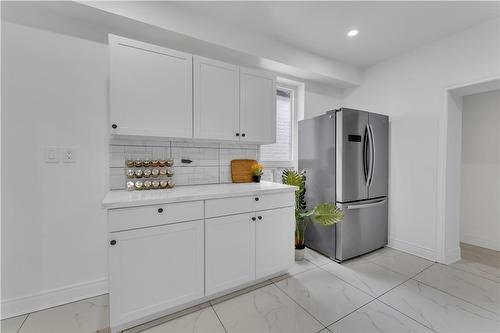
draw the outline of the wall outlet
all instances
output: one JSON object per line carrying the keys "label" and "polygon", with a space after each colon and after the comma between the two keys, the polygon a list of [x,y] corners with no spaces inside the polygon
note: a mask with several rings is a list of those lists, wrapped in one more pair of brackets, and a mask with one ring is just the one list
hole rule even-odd
{"label": "wall outlet", "polygon": [[45,161],[47,163],[59,163],[59,149],[56,147],[46,147],[44,151]]}
{"label": "wall outlet", "polygon": [[61,152],[62,158],[62,162],[65,163],[76,163],[76,152],[75,148],[69,147],[65,147],[67,148],[62,148]]}

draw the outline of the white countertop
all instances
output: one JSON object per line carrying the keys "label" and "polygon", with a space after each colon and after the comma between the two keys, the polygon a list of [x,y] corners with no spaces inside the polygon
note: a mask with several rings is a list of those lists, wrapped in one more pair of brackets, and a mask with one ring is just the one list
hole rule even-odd
{"label": "white countertop", "polygon": [[282,192],[291,192],[295,191],[296,187],[277,183],[267,182],[259,183],[221,184],[181,186],[171,189],[134,191],[120,190],[109,191],[102,202],[103,207],[108,209],[158,204],[176,202],[200,200],[230,197]]}

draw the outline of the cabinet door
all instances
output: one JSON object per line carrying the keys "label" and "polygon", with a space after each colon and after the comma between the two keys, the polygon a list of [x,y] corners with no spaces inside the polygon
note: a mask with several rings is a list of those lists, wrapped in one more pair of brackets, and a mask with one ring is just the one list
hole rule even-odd
{"label": "cabinet door", "polygon": [[295,220],[293,207],[283,208],[257,212],[256,231],[256,279],[290,268],[294,260],[294,229]]}
{"label": "cabinet door", "polygon": [[204,257],[203,220],[194,221],[114,233],[110,233],[110,244],[116,241],[115,245],[109,245],[109,275],[111,328],[202,297],[204,296]]}
{"label": "cabinet door", "polygon": [[239,70],[237,66],[213,60],[195,56],[194,59],[194,138],[206,139],[233,140],[239,141]]}
{"label": "cabinet door", "polygon": [[116,36],[109,35],[110,57],[110,123],[117,125],[112,127],[112,134],[192,138],[192,55],[177,51]]}
{"label": "cabinet door", "polygon": [[240,121],[241,141],[260,143],[275,143],[276,139],[276,80],[274,74],[266,72],[248,69],[240,68]]}
{"label": "cabinet door", "polygon": [[255,278],[255,222],[251,219],[256,217],[254,213],[247,213],[216,218],[206,219],[206,237],[205,241],[206,245],[206,269],[205,273],[206,285],[206,296],[250,281]]}

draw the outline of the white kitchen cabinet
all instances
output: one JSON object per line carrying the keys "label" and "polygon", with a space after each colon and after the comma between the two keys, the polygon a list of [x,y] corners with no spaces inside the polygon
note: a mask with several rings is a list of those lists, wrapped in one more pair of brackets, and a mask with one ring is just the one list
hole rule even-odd
{"label": "white kitchen cabinet", "polygon": [[256,229],[255,234],[256,239],[255,243],[256,253],[256,279],[258,279],[280,271],[285,270],[293,264],[294,256],[294,223],[295,219],[293,207],[282,208],[256,212],[257,219],[255,225]]}
{"label": "white kitchen cabinet", "polygon": [[118,232],[109,234],[109,275],[111,327],[115,329],[121,324],[143,318],[204,296],[204,229],[203,220],[192,221],[154,227]]}
{"label": "white kitchen cabinet", "polygon": [[258,143],[275,143],[276,139],[276,79],[274,74],[267,72],[252,69],[240,68],[240,127],[241,137],[240,141]]}
{"label": "white kitchen cabinet", "polygon": [[192,122],[193,118],[192,99],[192,55],[182,52],[113,35],[109,35],[110,61],[110,125],[112,134],[188,138],[192,138],[193,133]]}
{"label": "white kitchen cabinet", "polygon": [[206,269],[205,277],[206,283],[206,294],[209,295],[243,284],[255,279],[255,222],[256,218],[254,213],[247,213],[214,218],[206,219],[205,253]]}
{"label": "white kitchen cabinet", "polygon": [[239,113],[239,70],[238,66],[206,58],[195,56],[193,61],[194,65],[194,138],[205,139],[232,140],[239,140],[239,128],[240,124]]}

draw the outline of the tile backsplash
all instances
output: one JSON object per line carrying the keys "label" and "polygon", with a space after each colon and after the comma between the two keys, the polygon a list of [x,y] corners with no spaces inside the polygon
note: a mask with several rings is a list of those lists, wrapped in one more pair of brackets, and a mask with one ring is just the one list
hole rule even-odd
{"label": "tile backsplash", "polygon": [[[110,189],[125,189],[127,180],[125,174],[126,170],[125,161],[129,159],[150,159],[174,159],[174,180],[177,186],[202,184],[231,183],[230,162],[234,159],[259,159],[259,147],[255,145],[232,143],[216,143],[189,141],[158,141],[135,139],[112,138],[110,142]],[[183,159],[193,161],[190,163],[182,163]]]}

